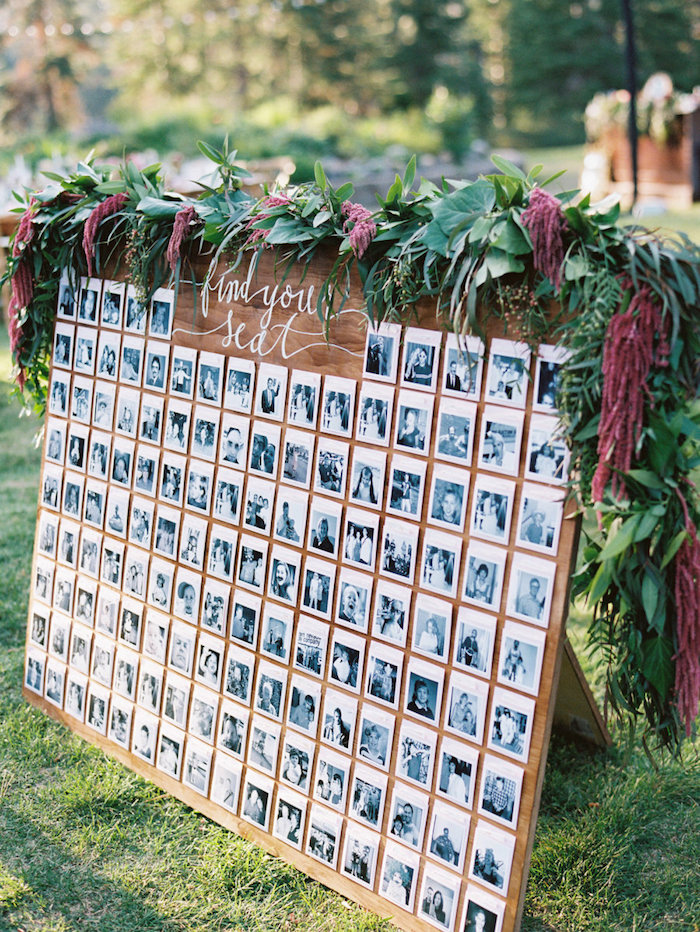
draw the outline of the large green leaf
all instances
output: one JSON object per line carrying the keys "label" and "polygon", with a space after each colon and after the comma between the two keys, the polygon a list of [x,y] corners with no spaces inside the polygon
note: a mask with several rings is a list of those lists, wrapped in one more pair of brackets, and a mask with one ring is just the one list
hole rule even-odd
{"label": "large green leaf", "polygon": [[297,220],[284,217],[280,217],[275,221],[266,238],[267,243],[276,245],[296,243],[313,239],[313,235],[307,230],[302,227]]}
{"label": "large green leaf", "polygon": [[662,696],[666,696],[673,682],[674,676],[674,670],[672,658],[673,654],[673,644],[669,639],[662,636],[656,636],[642,645],[643,659],[642,671],[647,680]]}
{"label": "large green leaf", "polygon": [[530,253],[532,249],[530,244],[527,240],[518,226],[510,216],[495,240],[492,241],[492,245],[514,256],[522,255]]}
{"label": "large green leaf", "polygon": [[146,196],[140,200],[137,206],[137,210],[141,211],[145,215],[154,219],[159,219],[173,217],[182,209],[183,203],[179,201],[166,200],[150,196]]}
{"label": "large green leaf", "polygon": [[641,520],[641,514],[636,514],[623,522],[618,528],[616,532],[609,535],[608,540],[598,559],[602,562],[617,556],[632,545],[638,527]]}

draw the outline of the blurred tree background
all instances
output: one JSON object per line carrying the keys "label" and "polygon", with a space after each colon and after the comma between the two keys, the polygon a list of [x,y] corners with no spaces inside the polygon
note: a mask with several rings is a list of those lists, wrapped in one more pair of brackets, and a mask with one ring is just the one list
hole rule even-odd
{"label": "blurred tree background", "polygon": [[[55,151],[81,152],[91,145],[113,154],[152,147],[161,156],[173,150],[191,156],[197,138],[220,140],[226,131],[244,157],[290,154],[304,172],[318,155],[371,158],[388,150],[450,154],[459,160],[477,138],[491,145],[562,145],[584,141],[583,109],[595,92],[624,86],[623,35],[619,0],[243,0],[4,0],[0,12],[0,161],[20,153],[33,160]],[[668,71],[678,89],[689,91],[698,80],[700,5],[696,0],[634,0],[641,83],[655,70]]]}

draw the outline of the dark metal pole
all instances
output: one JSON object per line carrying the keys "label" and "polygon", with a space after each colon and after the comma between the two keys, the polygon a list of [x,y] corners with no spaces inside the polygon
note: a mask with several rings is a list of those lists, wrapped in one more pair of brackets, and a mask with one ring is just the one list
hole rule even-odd
{"label": "dark metal pole", "polygon": [[627,82],[627,89],[630,95],[628,132],[631,160],[633,183],[633,196],[632,207],[636,202],[638,195],[638,139],[636,109],[636,95],[637,91],[636,70],[636,51],[632,5],[632,0],[621,0],[622,12],[625,30],[625,51]]}

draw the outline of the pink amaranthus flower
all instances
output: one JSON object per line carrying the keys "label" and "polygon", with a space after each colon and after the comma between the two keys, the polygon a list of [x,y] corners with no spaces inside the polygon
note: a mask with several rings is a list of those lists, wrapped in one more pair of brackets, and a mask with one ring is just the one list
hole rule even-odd
{"label": "pink amaranthus flower", "polygon": [[676,611],[676,628],[678,648],[675,658],[675,685],[676,703],[680,717],[685,725],[686,736],[690,737],[693,723],[697,717],[700,704],[700,543],[695,525],[689,515],[687,505],[680,491],[676,490],[685,514],[685,528],[688,535],[681,545],[673,560],[674,576],[674,592]]}
{"label": "pink amaranthus flower", "polygon": [[190,230],[190,228],[198,219],[198,215],[195,209],[192,205],[188,205],[178,211],[174,218],[172,233],[167,246],[166,256],[171,270],[175,271],[182,252],[182,246]]}
{"label": "pink amaranthus flower", "polygon": [[250,245],[257,242],[266,240],[269,230],[265,229],[257,229],[253,228],[254,224],[260,221],[267,219],[270,215],[264,210],[287,205],[292,203],[292,199],[285,195],[268,195],[259,203],[259,212],[254,215],[246,224],[246,228],[250,233],[246,241],[245,245]]}
{"label": "pink amaranthus flower", "polygon": [[34,236],[33,216],[36,199],[32,197],[27,208],[20,219],[13,244],[12,256],[15,261],[11,282],[11,295],[8,308],[8,328],[11,354],[18,364],[17,382],[21,392],[26,381],[26,372],[19,360],[24,341],[24,333],[19,320],[21,314],[30,304],[33,298],[34,284],[33,280],[31,242]]}
{"label": "pink amaranthus flower", "polygon": [[94,245],[98,229],[102,221],[122,209],[129,200],[128,193],[121,192],[108,197],[92,210],[85,224],[82,243],[88,266],[88,275],[92,276],[93,272]]}
{"label": "pink amaranthus flower", "polygon": [[343,230],[349,237],[350,246],[358,259],[362,257],[376,235],[377,230],[376,225],[371,219],[372,213],[362,205],[347,201],[342,204],[342,214],[347,218],[344,223]]}
{"label": "pink amaranthus flower", "polygon": [[557,289],[559,286],[564,255],[563,235],[568,226],[562,212],[560,203],[556,197],[540,188],[534,188],[530,193],[528,206],[522,215],[522,222],[529,232],[533,243],[533,260],[535,268],[548,278]]}

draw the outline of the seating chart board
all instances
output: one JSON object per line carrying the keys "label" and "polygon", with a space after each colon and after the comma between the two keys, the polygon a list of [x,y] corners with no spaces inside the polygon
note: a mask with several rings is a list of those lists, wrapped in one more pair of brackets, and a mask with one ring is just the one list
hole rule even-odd
{"label": "seating chart board", "polygon": [[497,328],[462,342],[437,322],[434,307],[420,307],[410,324],[367,328],[365,314],[345,308],[331,323],[327,341],[315,307],[324,260],[302,279],[275,274],[274,255],[265,252],[257,265],[235,272],[200,265],[196,308],[192,287],[158,291],[144,311],[131,284],[86,278],[73,298],[62,283],[54,338],[29,612],[24,694],[31,701],[172,794],[407,930],[514,930],[519,924],[551,723],[577,524],[565,515],[566,448],[557,436],[554,399],[561,356],[552,345],[531,349]]}

